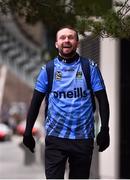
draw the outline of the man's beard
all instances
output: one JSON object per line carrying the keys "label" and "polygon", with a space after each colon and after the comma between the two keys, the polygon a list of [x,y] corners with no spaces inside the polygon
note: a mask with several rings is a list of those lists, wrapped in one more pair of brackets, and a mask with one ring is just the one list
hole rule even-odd
{"label": "man's beard", "polygon": [[76,50],[73,50],[69,53],[65,53],[61,50],[60,49],[59,54],[60,56],[66,59],[71,58],[76,54]]}

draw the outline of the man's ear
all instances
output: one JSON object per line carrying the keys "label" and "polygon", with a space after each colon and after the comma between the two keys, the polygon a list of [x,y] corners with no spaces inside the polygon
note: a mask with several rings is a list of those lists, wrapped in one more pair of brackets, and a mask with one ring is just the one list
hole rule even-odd
{"label": "man's ear", "polygon": [[55,43],[55,47],[58,48],[58,45],[56,41]]}

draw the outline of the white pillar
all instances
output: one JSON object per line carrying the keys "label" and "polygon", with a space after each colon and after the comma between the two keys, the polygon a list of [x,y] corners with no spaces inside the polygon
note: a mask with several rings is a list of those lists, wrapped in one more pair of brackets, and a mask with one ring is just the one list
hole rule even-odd
{"label": "white pillar", "polygon": [[1,112],[2,104],[3,100],[4,90],[6,78],[7,71],[7,67],[4,65],[2,65],[0,69],[0,114]]}
{"label": "white pillar", "polygon": [[110,105],[110,124],[109,122],[110,130],[110,147],[105,151],[101,153],[99,153],[99,176],[104,179],[106,178],[110,178],[114,179],[118,178],[119,172],[118,174],[119,165],[119,161],[118,157],[119,153],[119,145],[118,147],[119,141],[119,92],[119,62],[120,60],[118,55],[119,45],[119,41],[116,39],[108,38],[105,38],[101,39],[101,50],[100,69],[102,73],[106,86],[109,101]]}

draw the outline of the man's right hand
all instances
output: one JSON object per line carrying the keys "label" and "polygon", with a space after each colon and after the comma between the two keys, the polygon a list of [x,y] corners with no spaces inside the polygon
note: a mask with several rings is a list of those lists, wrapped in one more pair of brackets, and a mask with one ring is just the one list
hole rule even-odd
{"label": "man's right hand", "polygon": [[35,141],[32,135],[24,135],[23,138],[23,143],[28,149],[29,147],[29,150],[33,153],[34,153],[35,145]]}

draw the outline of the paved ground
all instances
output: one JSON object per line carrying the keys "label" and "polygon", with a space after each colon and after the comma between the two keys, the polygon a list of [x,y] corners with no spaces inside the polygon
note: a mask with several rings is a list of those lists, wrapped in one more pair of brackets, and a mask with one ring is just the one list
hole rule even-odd
{"label": "paved ground", "polygon": [[0,179],[43,179],[45,178],[44,173],[44,168],[42,162],[41,164],[40,155],[40,149],[37,148],[36,153],[34,154],[31,153],[20,146],[21,139],[16,137],[11,141],[7,142],[0,142]]}

